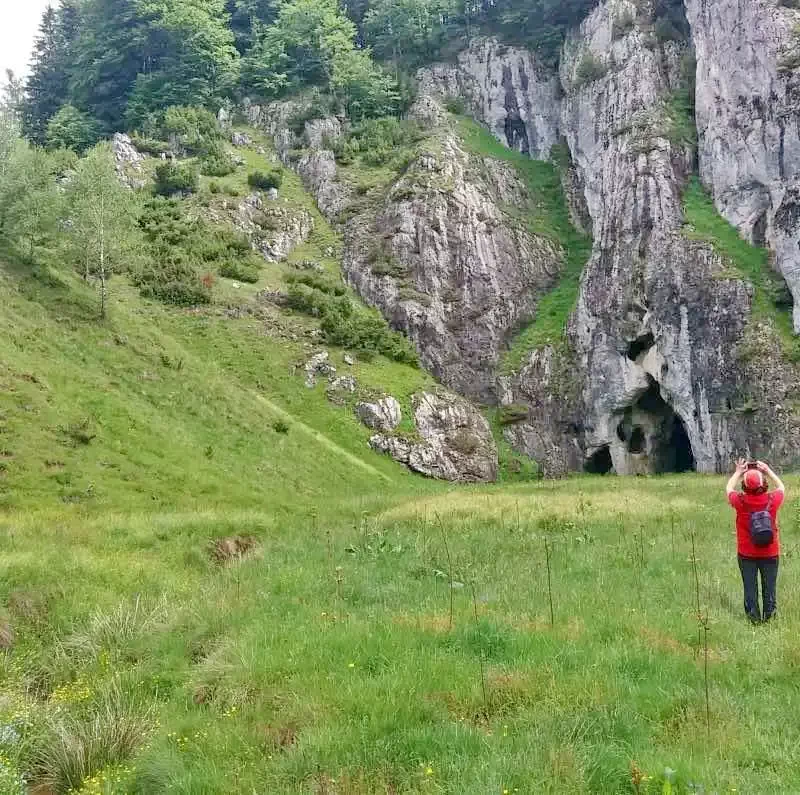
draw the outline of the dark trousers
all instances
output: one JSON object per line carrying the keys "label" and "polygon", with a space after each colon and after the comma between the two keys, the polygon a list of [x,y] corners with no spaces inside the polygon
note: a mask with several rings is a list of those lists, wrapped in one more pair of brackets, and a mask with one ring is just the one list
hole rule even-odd
{"label": "dark trousers", "polygon": [[776,609],[776,590],[779,562],[778,557],[756,559],[739,556],[738,560],[744,588],[744,609],[751,621],[759,623],[762,619],[762,615],[759,609],[758,594],[758,577],[760,573],[763,607],[763,621],[770,620]]}

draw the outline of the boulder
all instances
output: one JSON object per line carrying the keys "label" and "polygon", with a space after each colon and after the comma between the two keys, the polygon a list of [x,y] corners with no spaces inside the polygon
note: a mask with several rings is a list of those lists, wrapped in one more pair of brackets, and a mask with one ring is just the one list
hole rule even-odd
{"label": "boulder", "polygon": [[357,386],[356,379],[352,376],[333,377],[327,386],[326,393],[327,398],[334,404],[341,405],[345,403],[347,396],[355,393]]}
{"label": "boulder", "polygon": [[316,354],[306,363],[304,368],[306,374],[305,383],[308,388],[312,388],[316,385],[318,376],[329,377],[333,377],[336,373],[336,368],[329,362],[329,354],[326,350]]}
{"label": "boulder", "polygon": [[238,132],[231,132],[231,142],[234,146],[241,147],[248,147],[252,145],[252,139],[246,134]]}
{"label": "boulder", "polygon": [[438,394],[426,393],[415,396],[413,400],[415,422],[422,441],[376,433],[370,440],[370,446],[375,450],[389,455],[414,471],[429,477],[451,481],[472,482],[491,482],[496,480],[498,468],[497,450],[488,422],[472,404],[455,394],[442,392]]}
{"label": "boulder", "polygon": [[367,402],[361,402],[356,405],[355,410],[357,416],[364,425],[374,430],[389,432],[395,429],[400,424],[402,417],[400,404],[394,397],[388,396],[373,403]]}

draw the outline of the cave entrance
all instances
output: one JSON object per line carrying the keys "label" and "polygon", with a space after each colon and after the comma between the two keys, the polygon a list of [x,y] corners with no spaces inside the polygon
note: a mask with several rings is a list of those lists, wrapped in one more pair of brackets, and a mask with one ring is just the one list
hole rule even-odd
{"label": "cave entrance", "polygon": [[592,474],[599,474],[603,475],[611,472],[613,468],[613,464],[609,446],[605,445],[595,451],[585,464],[585,472]]}
{"label": "cave entrance", "polygon": [[658,384],[652,378],[650,385],[633,406],[626,409],[616,429],[616,436],[621,444],[617,448],[625,461],[624,468],[627,474],[655,474],[694,471],[695,460],[687,430],[682,420],[662,397]]}

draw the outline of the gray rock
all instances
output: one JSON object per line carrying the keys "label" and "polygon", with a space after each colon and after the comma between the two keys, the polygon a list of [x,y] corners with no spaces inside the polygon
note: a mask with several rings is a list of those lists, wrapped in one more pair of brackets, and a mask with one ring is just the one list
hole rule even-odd
{"label": "gray rock", "polygon": [[356,393],[357,385],[356,379],[352,376],[332,377],[326,389],[326,394],[329,400],[334,403],[340,405],[345,403],[348,395]]}
{"label": "gray rock", "polygon": [[412,470],[429,477],[452,481],[475,482],[496,481],[498,464],[496,448],[489,424],[477,409],[464,399],[450,393],[424,393],[414,397],[414,417],[422,442],[377,433],[370,440],[371,447],[406,465]]}
{"label": "gray rock", "polygon": [[262,254],[267,261],[274,262],[284,260],[293,249],[307,241],[313,229],[313,219],[306,210],[292,211],[277,207],[265,205],[262,195],[256,192],[249,195],[236,204],[233,210],[228,215],[228,220],[249,237],[254,248]]}
{"label": "gray rock", "polygon": [[418,78],[420,85],[420,99],[414,109],[415,116],[426,124],[439,124],[443,119],[440,106],[431,101],[433,96],[464,102],[468,110],[485,124],[498,139],[511,148],[540,159],[548,159],[552,146],[559,141],[559,103],[560,87],[557,73],[539,64],[533,52],[500,44],[495,38],[479,38],[473,40],[468,48],[459,55],[457,64],[441,64],[420,71]]}
{"label": "gray rock", "polygon": [[269,188],[266,194],[268,199],[273,202],[278,200],[279,196],[278,189],[274,188]]}
{"label": "gray rock", "polygon": [[400,424],[402,417],[400,404],[394,397],[388,396],[373,403],[367,402],[361,402],[356,405],[355,412],[362,424],[374,430],[389,432],[393,430]]}
{"label": "gray rock", "polygon": [[345,364],[350,365],[348,366],[353,366],[355,362],[354,358],[349,354],[344,354],[343,360]]}
{"label": "gray rock", "polygon": [[223,130],[229,128],[231,124],[231,116],[228,110],[224,107],[219,109],[217,116],[217,120],[219,125]]}
{"label": "gray rock", "polygon": [[760,245],[767,244],[774,253],[776,266],[786,280],[794,299],[794,329],[800,333],[800,123],[800,72],[782,66],[800,53],[794,31],[800,21],[799,11],[768,0],[686,0],[686,6],[697,58],[696,112],[699,138],[700,177],[712,192],[718,210],[750,241]]}
{"label": "gray rock", "polygon": [[241,147],[248,147],[252,145],[252,139],[247,134],[233,131],[230,137],[231,142],[234,146]]}
{"label": "gray rock", "polygon": [[317,378],[321,376],[331,378],[336,375],[336,368],[330,363],[328,351],[323,351],[316,354],[305,364],[304,369],[306,374],[305,379],[305,383],[308,388],[313,388],[317,382]]}
{"label": "gray rock", "polygon": [[143,172],[142,163],[146,158],[145,154],[140,153],[133,144],[132,139],[127,134],[115,133],[111,141],[111,147],[117,173],[121,182],[131,188],[139,188],[144,186],[145,181],[142,177]]}
{"label": "gray rock", "polygon": [[343,267],[348,280],[368,303],[377,307],[392,324],[406,333],[415,343],[423,365],[446,386],[462,394],[493,403],[495,391],[495,369],[510,334],[535,316],[538,296],[554,284],[563,265],[563,252],[551,239],[535,235],[523,225],[512,221],[503,210],[509,206],[526,206],[527,191],[510,164],[468,155],[453,132],[441,131],[441,153],[436,157],[440,170],[431,175],[426,152],[408,168],[377,217],[369,210],[355,217],[346,227]]}

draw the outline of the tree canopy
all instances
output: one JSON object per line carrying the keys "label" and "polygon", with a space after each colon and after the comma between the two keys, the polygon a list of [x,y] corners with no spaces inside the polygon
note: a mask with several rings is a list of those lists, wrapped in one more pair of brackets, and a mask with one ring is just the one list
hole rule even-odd
{"label": "tree canopy", "polygon": [[[309,86],[328,96],[333,106],[357,119],[399,113],[401,88],[412,70],[460,47],[474,34],[491,33],[536,49],[546,59],[556,59],[566,29],[582,20],[597,0],[344,0],[168,0],[63,0],[58,7],[48,6],[42,17],[21,107],[23,134],[35,144],[87,148],[96,136],[122,129],[151,129],[162,121],[165,110],[175,106],[201,106],[214,111],[224,103],[244,98],[271,99]],[[675,0],[658,0],[661,4],[674,5]]]}

